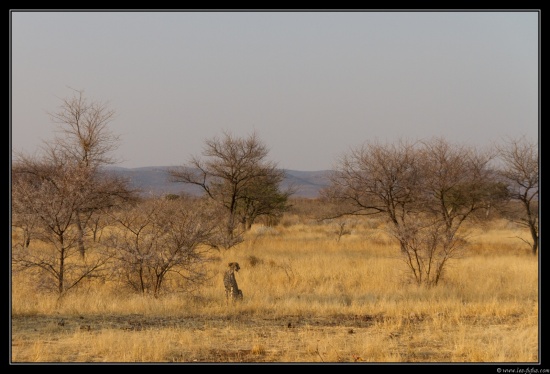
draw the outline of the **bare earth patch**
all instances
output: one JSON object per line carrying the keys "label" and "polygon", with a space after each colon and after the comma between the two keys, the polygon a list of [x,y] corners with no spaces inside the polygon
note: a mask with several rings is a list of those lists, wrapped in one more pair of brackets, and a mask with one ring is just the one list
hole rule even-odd
{"label": "bare earth patch", "polygon": [[[328,317],[286,316],[282,318],[264,318],[238,314],[214,317],[193,316],[185,317],[161,317],[130,314],[126,315],[58,315],[54,317],[44,315],[12,316],[12,357],[14,363],[41,362],[36,347],[37,342],[52,352],[59,350],[59,362],[128,362],[123,359],[114,359],[108,353],[93,347],[93,342],[108,334],[120,335],[122,339],[145,343],[154,334],[169,332],[171,337],[162,343],[172,348],[163,348],[161,356],[156,359],[143,361],[168,362],[377,362],[376,347],[387,352],[384,361],[407,362],[429,362],[472,361],[469,357],[453,352],[457,343],[448,338],[457,332],[452,323],[444,323],[440,334],[433,334],[434,320],[431,316],[408,315],[397,320],[379,315],[339,315]],[[483,334],[490,326],[505,329],[507,325],[516,324],[517,320],[490,320],[471,317],[460,322],[464,329],[465,323],[472,334]],[[189,343],[193,338],[204,344]],[[372,352],[372,358],[365,352]],[[360,344],[361,349],[354,349]]]}

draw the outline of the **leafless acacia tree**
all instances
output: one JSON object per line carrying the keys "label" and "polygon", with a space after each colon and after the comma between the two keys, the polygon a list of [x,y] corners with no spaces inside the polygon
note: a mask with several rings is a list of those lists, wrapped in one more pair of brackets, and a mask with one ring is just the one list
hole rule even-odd
{"label": "leafless acacia tree", "polygon": [[185,291],[190,291],[207,281],[207,274],[204,266],[208,260],[207,254],[210,249],[208,245],[215,226],[214,211],[197,199],[161,199],[157,198],[138,204],[132,209],[116,212],[113,217],[117,223],[118,229],[111,232],[104,242],[113,249],[114,262],[112,267],[132,289],[141,293],[150,293],[156,297],[160,294],[169,275],[176,281],[180,281]]}
{"label": "leafless acacia tree", "polygon": [[[57,111],[49,113],[51,120],[58,125],[57,134],[53,142],[46,145],[47,149],[54,145],[56,153],[63,153],[65,158],[72,160],[89,169],[99,176],[102,167],[116,162],[111,153],[118,148],[120,138],[109,129],[109,124],[115,117],[115,111],[109,107],[107,103],[92,101],[86,98],[83,91],[73,90],[73,96],[61,100],[62,102]],[[79,232],[78,245],[81,254],[84,258],[85,252],[84,238],[87,228],[87,222],[91,222],[91,216],[104,206],[95,206],[88,210],[80,211],[75,214],[75,224]]]}
{"label": "leafless acacia tree", "polygon": [[440,138],[435,138],[413,143],[405,141],[389,144],[371,142],[352,149],[340,159],[331,180],[331,186],[323,192],[325,197],[338,202],[339,210],[335,215],[366,215],[383,214],[389,221],[388,231],[398,240],[404,260],[417,283],[432,286],[438,284],[448,260],[458,255],[464,241],[459,229],[464,221],[477,210],[486,208],[490,201],[501,197],[503,187],[496,183],[488,167],[491,155],[478,152],[473,148],[454,145]]}
{"label": "leafless acacia tree", "polygon": [[51,160],[28,158],[20,158],[12,167],[12,195],[14,214],[18,215],[22,213],[34,217],[33,237],[38,241],[48,243],[52,249],[32,248],[28,246],[14,246],[12,252],[12,261],[15,270],[26,269],[40,270],[56,287],[58,293],[62,294],[77,285],[86,277],[90,276],[105,264],[106,258],[99,256],[83,261],[74,261],[74,255],[81,235],[75,227],[75,217],[78,212],[83,211],[94,205],[94,201],[89,196],[97,196],[97,190],[108,186],[100,185],[87,168],[62,158]]}
{"label": "leafless acacia tree", "polygon": [[[82,92],[77,91],[72,98],[64,100],[59,111],[51,116],[61,127],[61,133],[50,142],[44,144],[37,156],[30,156],[16,152],[12,168],[12,210],[13,222],[26,231],[23,248],[13,252],[14,264],[19,268],[40,268],[55,279],[60,294],[78,284],[83,276],[89,277],[104,261],[103,256],[96,256],[88,261],[85,257],[85,235],[88,224],[104,210],[117,207],[135,198],[135,193],[129,189],[127,181],[109,174],[102,167],[113,161],[108,154],[114,149],[118,138],[110,133],[106,127],[115,113],[102,104],[90,103],[84,98]],[[46,258],[34,248],[30,248],[30,236],[54,245],[56,253]],[[68,259],[72,257],[75,245],[82,258],[82,263],[78,265],[71,263],[73,269],[79,267],[78,271],[68,272]]]}
{"label": "leafless acacia tree", "polygon": [[269,150],[255,133],[245,138],[236,137],[225,131],[222,138],[216,137],[206,140],[203,154],[205,160],[198,157],[193,157],[188,165],[170,170],[171,181],[182,182],[199,186],[210,200],[222,207],[226,214],[225,239],[221,246],[228,248],[240,242],[242,232],[251,226],[256,218],[263,215],[277,215],[286,209],[286,202],[292,191],[280,191],[279,184],[284,178],[284,171],[277,168],[275,163],[266,160]]}
{"label": "leafless acacia tree", "polygon": [[55,139],[56,147],[68,157],[88,167],[93,166],[102,166],[117,163],[112,154],[118,147],[120,138],[109,129],[109,124],[115,117],[115,111],[109,107],[108,103],[87,100],[82,90],[73,90],[73,96],[61,99],[62,102],[57,111],[48,113],[52,121],[58,125],[57,134]]}
{"label": "leafless acacia tree", "polygon": [[516,139],[507,139],[504,143],[497,146],[502,164],[499,169],[500,175],[507,181],[509,188],[509,195],[512,200],[520,202],[524,212],[516,216],[512,215],[507,215],[515,222],[529,229],[532,240],[530,244],[533,255],[537,255],[539,238],[539,229],[538,225],[539,219],[538,211],[539,207],[539,161],[538,146],[536,142],[530,141],[525,137],[521,137]]}

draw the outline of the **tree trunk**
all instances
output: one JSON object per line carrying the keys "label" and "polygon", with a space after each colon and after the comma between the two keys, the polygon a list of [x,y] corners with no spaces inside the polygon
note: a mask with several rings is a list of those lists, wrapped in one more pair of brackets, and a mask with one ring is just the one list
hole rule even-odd
{"label": "tree trunk", "polygon": [[63,238],[60,239],[61,244],[61,248],[59,260],[59,264],[58,283],[58,290],[60,296],[64,293],[64,268],[65,250],[63,242]]}
{"label": "tree trunk", "polygon": [[84,235],[84,231],[81,223],[80,216],[80,215],[77,211],[76,218],[76,222],[78,233],[78,240],[77,238],[78,244],[78,248],[83,259],[85,256]]}

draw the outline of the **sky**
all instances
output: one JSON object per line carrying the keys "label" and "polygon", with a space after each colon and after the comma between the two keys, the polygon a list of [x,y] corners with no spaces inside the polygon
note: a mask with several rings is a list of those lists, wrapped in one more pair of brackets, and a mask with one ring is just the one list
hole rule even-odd
{"label": "sky", "polygon": [[255,133],[269,149],[268,159],[284,169],[311,171],[333,169],[339,156],[368,141],[392,142],[402,139],[415,140],[439,136],[453,142],[485,147],[506,137],[539,138],[540,70],[540,11],[530,11],[218,11],[84,11],[10,11],[11,151],[35,154],[40,146],[54,138],[56,126],[46,113],[57,111],[63,98],[70,98],[77,89],[89,100],[104,103],[117,113],[108,128],[122,140],[114,155],[125,168],[186,165],[192,156],[201,156],[205,140],[222,136],[224,131],[241,138]]}

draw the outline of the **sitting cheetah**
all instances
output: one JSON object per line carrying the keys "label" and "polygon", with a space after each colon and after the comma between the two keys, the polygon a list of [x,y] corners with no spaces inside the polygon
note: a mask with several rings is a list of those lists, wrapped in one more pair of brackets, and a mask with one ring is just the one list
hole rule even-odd
{"label": "sitting cheetah", "polygon": [[229,268],[224,274],[224,278],[223,278],[226,295],[226,303],[228,303],[230,295],[233,301],[234,301],[243,299],[243,295],[242,291],[238,287],[234,272],[240,270],[240,265],[236,262],[231,262],[228,264]]}

